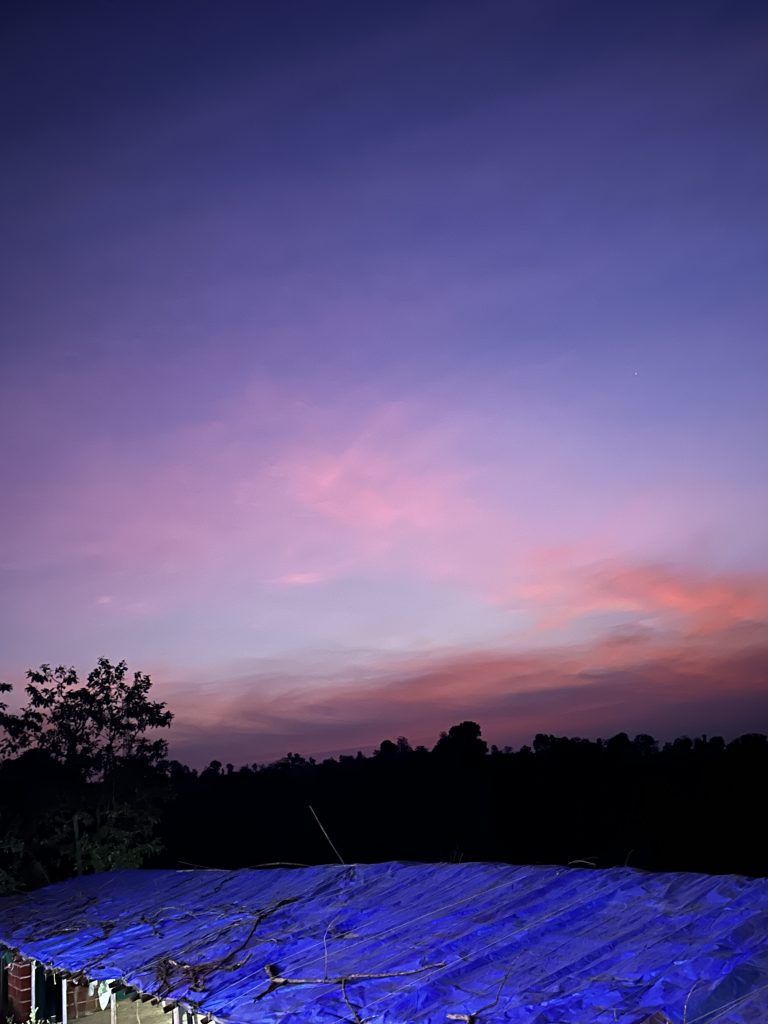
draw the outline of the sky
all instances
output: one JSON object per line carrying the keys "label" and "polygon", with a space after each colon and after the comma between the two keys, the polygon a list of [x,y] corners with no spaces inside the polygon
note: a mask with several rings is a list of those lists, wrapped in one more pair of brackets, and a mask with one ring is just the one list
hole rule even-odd
{"label": "sky", "polygon": [[315,0],[10,3],[0,12],[0,238],[0,675],[21,695],[27,669],[45,662],[90,670],[101,655],[152,675],[155,693],[175,711],[170,750],[189,763],[270,761],[290,750],[316,755],[368,749],[398,734],[431,746],[442,729],[470,717],[490,742],[520,746],[539,732],[591,736],[646,732],[662,737],[768,731],[768,187],[768,8],[739,0],[620,4],[591,0],[359,1]]}

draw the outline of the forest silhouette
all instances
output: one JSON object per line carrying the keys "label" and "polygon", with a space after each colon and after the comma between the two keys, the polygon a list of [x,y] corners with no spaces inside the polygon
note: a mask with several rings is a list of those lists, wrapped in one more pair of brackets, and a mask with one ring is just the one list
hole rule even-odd
{"label": "forest silhouette", "polygon": [[232,869],[277,864],[318,864],[342,858],[346,863],[389,860],[468,861],[631,867],[648,870],[768,875],[768,857],[761,812],[768,769],[768,736],[754,733],[726,742],[721,737],[682,737],[662,745],[649,735],[619,735],[595,740],[540,734],[520,749],[488,747],[476,722],[462,721],[442,733],[433,747],[411,746],[406,738],[384,739],[372,754],[343,755],[318,761],[292,751],[270,764],[231,765],[215,761],[198,771],[167,757],[167,742],[156,735],[171,726],[172,713],[150,697],[150,678],[102,659],[84,683],[71,669],[43,667],[29,674],[28,705],[13,715],[0,703],[0,732],[5,758],[0,764],[0,887],[5,891],[34,887],[82,873],[128,867],[203,867]]}

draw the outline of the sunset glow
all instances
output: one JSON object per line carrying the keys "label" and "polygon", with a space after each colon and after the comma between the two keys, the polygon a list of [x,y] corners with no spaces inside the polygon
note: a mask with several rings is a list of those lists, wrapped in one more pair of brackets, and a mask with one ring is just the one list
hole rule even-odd
{"label": "sunset glow", "polygon": [[21,689],[26,668],[45,662],[88,668],[103,654],[148,673],[176,716],[170,750],[196,764],[367,749],[389,736],[432,745],[441,729],[471,717],[490,743],[522,745],[540,731],[575,735],[737,733],[768,730],[767,219],[765,9],[692,4],[572,5],[504,4],[460,5],[237,5],[215,23],[191,6],[183,34],[164,31],[170,8],[149,6],[126,24],[96,9],[42,21],[20,8],[9,26],[23,59],[5,61],[15,87],[2,175],[5,196],[2,379],[1,678]]}

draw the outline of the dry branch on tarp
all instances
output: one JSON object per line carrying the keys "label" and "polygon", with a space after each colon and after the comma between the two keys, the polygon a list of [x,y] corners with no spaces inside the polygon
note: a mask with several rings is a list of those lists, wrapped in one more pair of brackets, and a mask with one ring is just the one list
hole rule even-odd
{"label": "dry branch on tarp", "polygon": [[495,997],[492,1001],[474,1011],[469,1012],[464,1014],[460,1013],[449,1013],[446,1015],[448,1020],[461,1021],[467,1024],[476,1024],[480,1017],[489,1010],[494,1009],[498,1004],[501,998],[502,991],[512,972],[513,968],[511,966],[503,975],[498,985]]}
{"label": "dry branch on tarp", "polygon": [[191,990],[197,992],[205,991],[207,977],[217,971],[236,971],[247,963],[251,955],[249,951],[241,960],[236,960],[237,955],[245,950],[252,941],[259,926],[281,908],[297,901],[299,897],[287,897],[252,915],[253,919],[244,939],[220,958],[196,964],[181,961],[168,957],[161,958],[154,969],[162,993],[170,992],[174,986],[174,975],[178,972],[183,980],[189,983]]}
{"label": "dry branch on tarp", "polygon": [[357,1007],[353,1005],[347,993],[346,987],[347,985],[346,979],[341,982],[341,993],[345,1003],[351,1012],[354,1024],[365,1024],[364,1018],[361,1017],[359,1011],[363,1007]]}
{"label": "dry branch on tarp", "polygon": [[346,985],[366,980],[379,980],[417,975],[426,971],[446,967],[446,962],[439,962],[408,970],[382,973],[352,973],[345,975],[333,977],[297,978],[286,978],[281,976],[279,966],[272,964],[266,965],[265,970],[270,980],[268,987],[254,998],[254,1002],[261,1000],[278,988],[290,985],[343,985],[346,992]]}

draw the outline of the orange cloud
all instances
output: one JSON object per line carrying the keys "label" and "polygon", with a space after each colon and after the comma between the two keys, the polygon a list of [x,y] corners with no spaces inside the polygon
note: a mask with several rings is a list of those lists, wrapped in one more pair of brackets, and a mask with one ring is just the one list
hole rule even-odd
{"label": "orange cloud", "polygon": [[623,606],[650,613],[669,612],[677,614],[694,630],[712,632],[742,621],[755,621],[768,617],[768,578],[763,574],[730,573],[717,576],[653,565],[649,566],[626,566],[606,573],[598,583],[607,596],[618,598]]}
{"label": "orange cloud", "polygon": [[698,637],[661,642],[648,632],[617,631],[590,645],[523,652],[487,651],[447,652],[427,658],[414,657],[376,672],[366,665],[329,678],[303,677],[296,673],[262,679],[259,672],[236,684],[232,681],[206,693],[204,703],[183,702],[174,729],[177,755],[204,759],[226,749],[228,759],[267,761],[292,750],[313,753],[371,748],[387,736],[408,735],[412,742],[433,744],[440,730],[466,718],[480,721],[487,739],[500,745],[528,742],[537,731],[589,736],[647,732],[663,738],[703,732],[731,735],[768,729],[768,627],[764,622],[749,630],[727,630]]}
{"label": "orange cloud", "polygon": [[544,563],[536,576],[521,583],[512,591],[515,599],[530,609],[536,620],[538,632],[559,629],[592,615],[625,613],[628,622],[644,622],[657,628],[680,630],[689,633],[714,633],[737,624],[768,620],[768,576],[764,573],[729,572],[715,575],[682,567],[658,564],[632,564],[613,559],[580,566],[558,566],[553,558]]}

